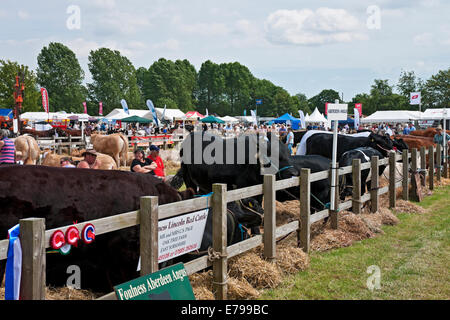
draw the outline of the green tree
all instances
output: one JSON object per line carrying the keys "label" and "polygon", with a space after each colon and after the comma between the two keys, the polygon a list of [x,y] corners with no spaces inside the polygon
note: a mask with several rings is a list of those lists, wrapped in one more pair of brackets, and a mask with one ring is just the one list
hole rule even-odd
{"label": "green tree", "polygon": [[15,82],[15,78],[21,71],[24,75],[25,88],[22,107],[21,112],[39,111],[43,111],[40,99],[40,93],[37,87],[36,76],[34,72],[24,65],[20,65],[16,62],[0,60],[0,107],[14,108],[15,104],[14,94]]}
{"label": "green tree", "polygon": [[88,85],[88,89],[90,101],[88,108],[93,113],[97,112],[98,102],[103,101],[103,114],[107,114],[115,108],[121,108],[120,100],[125,99],[130,109],[146,109],[145,105],[143,101],[137,81],[136,71],[129,59],[121,55],[119,51],[115,51],[105,48],[101,48],[90,52],[88,66],[92,76],[93,82]]}
{"label": "green tree", "polygon": [[210,113],[219,113],[224,102],[225,81],[224,76],[221,69],[219,65],[212,62],[209,60],[202,64],[198,74],[198,89],[197,93],[198,105],[198,111],[204,113],[207,108]]}
{"label": "green tree", "polygon": [[319,94],[313,97],[308,100],[310,110],[313,111],[316,107],[323,115],[325,111],[325,103],[334,103],[336,99],[340,101],[338,102],[342,102],[342,100],[341,100],[338,92],[334,90],[330,89],[325,89],[327,90],[322,90]]}
{"label": "green tree", "polygon": [[436,74],[432,76],[429,80],[427,80],[423,87],[422,94],[422,103],[424,107],[429,108],[450,108],[450,68],[446,70],[441,70]]}
{"label": "green tree", "polygon": [[74,53],[66,46],[60,43],[52,43],[42,49],[37,58],[38,67],[37,70],[37,81],[40,86],[46,88],[49,94],[49,101],[50,111],[55,111],[80,112],[82,110],[82,102],[86,100],[86,91],[83,89],[82,82],[84,78],[84,73]]}
{"label": "green tree", "polygon": [[233,115],[242,114],[244,109],[248,108],[248,106],[254,106],[255,102],[251,98],[251,89],[254,78],[253,76],[247,67],[237,62],[225,63],[220,65],[220,67],[224,76],[225,86],[224,94],[228,107],[220,112],[220,115],[228,114]]}
{"label": "green tree", "polygon": [[309,114],[311,114],[313,110],[311,110],[309,105],[308,100],[306,95],[302,93],[299,93],[294,96],[297,97],[299,105],[299,107],[298,109],[303,111],[306,116],[307,112]]}

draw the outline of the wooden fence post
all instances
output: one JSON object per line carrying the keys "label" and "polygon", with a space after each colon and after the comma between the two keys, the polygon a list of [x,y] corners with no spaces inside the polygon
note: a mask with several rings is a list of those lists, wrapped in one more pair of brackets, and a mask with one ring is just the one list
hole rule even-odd
{"label": "wooden fence post", "polygon": [[379,196],[378,192],[379,184],[379,157],[374,155],[371,159],[371,192],[370,190],[371,196],[371,212],[374,213],[378,211],[379,209]]}
{"label": "wooden fence post", "polygon": [[212,199],[213,221],[213,250],[219,254],[220,258],[213,260],[213,291],[217,300],[227,300],[227,219],[227,207],[226,196],[227,188],[226,184],[213,184],[212,190],[213,192]]}
{"label": "wooden fence post", "polygon": [[[338,230],[339,220],[338,214],[339,212],[340,190],[339,189],[339,165],[340,164],[336,163],[336,178],[335,180],[337,185],[335,189],[335,196],[336,210],[329,210],[330,216],[330,220],[331,228],[336,230],[337,228]],[[330,177],[333,171],[331,168],[330,173]]]}
{"label": "wooden fence post", "polygon": [[275,234],[276,228],[276,206],[275,175],[264,175],[264,183],[263,187],[264,201],[264,235],[263,239],[264,243],[264,257],[270,261],[276,260],[276,238]]}
{"label": "wooden fence post", "polygon": [[415,201],[419,201],[419,197],[417,193],[417,188],[418,188],[416,184],[415,174],[416,174],[418,169],[417,158],[417,149],[415,148],[413,148],[411,154],[411,168],[412,172],[411,177],[411,192],[410,197]]}
{"label": "wooden fence post", "polygon": [[428,170],[429,174],[428,173],[429,183],[429,189],[432,190],[434,189],[434,170],[435,166],[434,155],[434,148],[431,144],[431,146],[429,146],[429,153],[428,151],[429,159],[429,166]]}
{"label": "wooden fence post", "polygon": [[421,175],[423,172],[423,181],[421,178],[421,182],[422,186],[426,186],[426,150],[424,146],[423,145],[420,149],[420,160]]}
{"label": "wooden fence post", "polygon": [[408,201],[409,199],[409,154],[408,150],[404,150],[402,154],[402,161],[403,169],[402,176],[403,174],[402,181],[402,187],[403,197],[402,195],[403,200]]}
{"label": "wooden fence post", "polygon": [[300,225],[299,223],[300,230],[300,234],[299,245],[305,253],[309,253],[310,247],[310,169],[302,168],[300,175]]}
{"label": "wooden fence post", "polygon": [[441,181],[441,177],[442,159],[442,149],[440,144],[437,144],[436,153],[436,161],[437,177],[437,181],[439,182]]}
{"label": "wooden fence post", "polygon": [[396,165],[395,152],[389,152],[389,208],[395,208],[396,204],[396,195],[395,180],[396,174],[395,176],[396,170]]}
{"label": "wooden fence post", "polygon": [[22,219],[19,221],[20,227],[20,238],[22,249],[22,267],[20,297],[24,300],[45,300],[46,276],[46,263],[45,240],[45,219],[41,218],[30,218],[28,219]]}
{"label": "wooden fence post", "polygon": [[72,137],[73,136],[69,135],[69,157],[72,153]]}
{"label": "wooden fence post", "polygon": [[352,180],[353,186],[352,205],[352,209],[353,213],[358,214],[362,213],[361,212],[362,207],[361,196],[361,159],[353,159],[352,166]]}
{"label": "wooden fence post", "polygon": [[140,208],[139,212],[140,230],[140,246],[141,268],[140,272],[141,276],[149,274],[158,271],[158,229],[158,196],[147,196],[140,198]]}
{"label": "wooden fence post", "polygon": [[444,178],[448,178],[449,167],[448,164],[449,156],[448,158],[449,150],[448,146],[444,146],[444,161],[443,174]]}

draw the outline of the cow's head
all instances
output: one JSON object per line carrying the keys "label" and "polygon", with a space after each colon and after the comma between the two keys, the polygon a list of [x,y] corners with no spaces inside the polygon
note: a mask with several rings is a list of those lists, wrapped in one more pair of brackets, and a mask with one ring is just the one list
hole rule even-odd
{"label": "cow's head", "polygon": [[249,236],[248,230],[258,228],[262,225],[264,211],[259,202],[252,198],[247,199],[243,199],[238,201],[228,203],[227,208],[229,215],[233,220],[234,231],[230,234],[232,238],[230,243],[236,243],[244,240],[248,238]]}
{"label": "cow's head", "polygon": [[159,201],[159,205],[190,199],[194,197],[195,191],[190,188],[180,192],[167,184],[161,181],[161,182],[156,184],[155,186],[158,192]]}
{"label": "cow's head", "polygon": [[402,152],[403,150],[407,150],[409,149],[407,144],[405,143],[403,139],[399,138],[401,139],[394,138],[392,142],[393,142],[393,147],[398,150],[395,151],[399,151]]}
{"label": "cow's head", "polygon": [[393,149],[393,143],[391,139],[389,137],[372,133],[368,137],[370,140],[369,146],[379,151],[386,157],[388,156],[389,151]]}
{"label": "cow's head", "polygon": [[259,160],[263,167],[262,174],[275,174],[277,180],[288,179],[294,176],[298,176],[299,174],[298,170],[294,166],[289,150],[286,145],[281,142],[278,138],[272,137],[273,134],[268,133],[268,138],[260,139],[258,154]]}

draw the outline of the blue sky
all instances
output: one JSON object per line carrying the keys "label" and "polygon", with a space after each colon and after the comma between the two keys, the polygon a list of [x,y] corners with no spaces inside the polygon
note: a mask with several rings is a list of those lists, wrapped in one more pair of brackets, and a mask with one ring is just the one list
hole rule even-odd
{"label": "blue sky", "polygon": [[[438,71],[450,68],[450,0],[362,0],[304,1],[230,0],[226,1],[174,0],[60,0],[34,1],[0,0],[0,59],[8,59],[37,68],[36,58],[42,48],[52,42],[62,42],[75,52],[86,75],[86,82],[91,81],[87,65],[90,50],[106,47],[118,50],[132,61],[136,68],[143,66],[148,68],[153,62],[161,57],[169,59],[188,59],[199,70],[202,62],[209,60],[219,63],[237,61],[247,66],[256,77],[267,79],[295,94],[301,92],[311,97],[324,89],[334,89],[344,94],[344,100],[350,100],[355,94],[369,91],[374,79],[389,79],[395,85],[402,70],[414,70],[419,77],[427,79]],[[71,20],[74,11],[68,11],[72,5],[79,9],[79,19]],[[79,28],[71,29],[67,27],[68,20],[81,22]]]}

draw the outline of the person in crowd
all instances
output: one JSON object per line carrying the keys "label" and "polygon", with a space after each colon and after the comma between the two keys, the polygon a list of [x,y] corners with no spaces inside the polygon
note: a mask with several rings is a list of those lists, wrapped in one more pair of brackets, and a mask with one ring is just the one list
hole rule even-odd
{"label": "person in crowd", "polygon": [[77,167],[77,168],[92,169],[99,169],[101,163],[99,159],[97,159],[97,152],[93,149],[88,149],[81,155],[85,158],[84,159],[80,161]]}
{"label": "person in crowd", "polygon": [[[433,140],[434,143],[439,144],[442,146],[444,146],[443,142],[444,138],[444,134],[442,130],[442,126],[440,125],[436,128],[437,132],[434,137]],[[446,136],[446,140],[448,145],[450,145],[450,135],[446,133],[445,132]]]}
{"label": "person in crowd", "polygon": [[409,135],[411,130],[410,129],[409,125],[407,124],[403,130],[403,135]]}
{"label": "person in crowd", "polygon": [[151,145],[150,148],[150,155],[146,158],[151,159],[152,163],[156,163],[157,166],[153,171],[156,177],[161,178],[164,182],[166,178],[164,164],[162,159],[159,155],[160,148],[155,145]]}
{"label": "person in crowd", "polygon": [[288,132],[286,142],[287,145],[290,153],[291,156],[292,154],[292,149],[294,142],[294,135],[292,129],[293,128],[288,128]]}
{"label": "person in crowd", "polygon": [[385,132],[387,134],[390,136],[394,135],[393,134],[393,132],[389,125],[386,125]]}
{"label": "person in crowd", "polygon": [[410,132],[417,130],[416,129],[414,125],[412,124],[414,123],[410,123],[409,126]]}
{"label": "person in crowd", "polygon": [[135,158],[132,162],[130,168],[130,172],[149,173],[155,175],[154,171],[157,167],[157,163],[145,157],[144,151],[140,149],[137,149],[134,153]]}
{"label": "person in crowd", "polygon": [[69,157],[64,157],[60,159],[60,166],[66,168],[76,168],[76,167],[73,163],[71,158]]}
{"label": "person in crowd", "polygon": [[10,139],[9,138],[9,130],[7,129],[3,129],[1,130],[0,131],[0,165],[7,164],[12,164],[16,163],[15,156],[15,146],[14,142]]}

